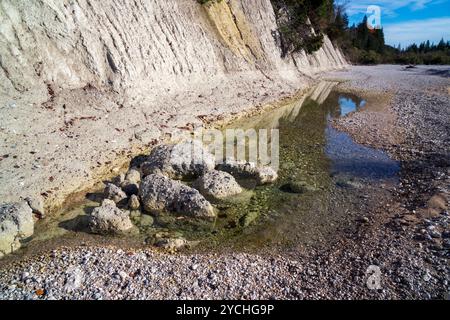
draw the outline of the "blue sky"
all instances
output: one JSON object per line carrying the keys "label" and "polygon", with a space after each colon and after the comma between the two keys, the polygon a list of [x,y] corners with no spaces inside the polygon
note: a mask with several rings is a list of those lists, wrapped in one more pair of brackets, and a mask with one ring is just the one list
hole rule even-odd
{"label": "blue sky", "polygon": [[400,43],[403,47],[415,42],[418,43],[428,40],[437,43],[442,37],[446,40],[450,40],[450,0],[351,0],[347,1],[343,0],[337,1],[337,3],[347,2],[347,12],[349,15],[351,24],[360,22],[367,11],[368,6],[373,5],[378,5],[381,9],[381,23],[385,33],[386,43],[391,45],[396,46]]}

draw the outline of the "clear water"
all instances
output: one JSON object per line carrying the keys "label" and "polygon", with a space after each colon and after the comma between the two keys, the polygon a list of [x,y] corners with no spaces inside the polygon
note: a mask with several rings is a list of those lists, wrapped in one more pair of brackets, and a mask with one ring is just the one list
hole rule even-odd
{"label": "clear water", "polygon": [[[154,218],[154,224],[148,226],[148,217],[144,216],[132,218],[137,228],[127,235],[106,237],[88,234],[75,228],[79,219],[97,205],[99,200],[91,197],[83,203],[68,209],[59,216],[50,218],[38,223],[34,237],[20,252],[30,252],[62,245],[99,244],[117,244],[125,246],[135,246],[151,244],[156,235],[181,236],[199,243],[196,250],[221,249],[234,250],[280,246],[284,248],[327,241],[340,228],[345,228],[360,215],[362,204],[367,202],[367,197],[361,198],[361,192],[367,184],[396,182],[400,164],[389,158],[384,152],[357,144],[347,134],[339,132],[331,127],[330,122],[333,118],[345,116],[362,108],[367,107],[369,103],[355,96],[336,91],[334,83],[321,83],[309,96],[261,115],[236,122],[228,127],[264,129],[278,128],[280,132],[280,163],[279,178],[276,184],[247,189],[241,196],[215,203],[219,211],[218,218],[212,223],[193,221],[165,214]],[[293,182],[300,182],[308,189],[301,193],[288,192],[284,186]],[[247,186],[246,181],[240,181],[242,185]]]}

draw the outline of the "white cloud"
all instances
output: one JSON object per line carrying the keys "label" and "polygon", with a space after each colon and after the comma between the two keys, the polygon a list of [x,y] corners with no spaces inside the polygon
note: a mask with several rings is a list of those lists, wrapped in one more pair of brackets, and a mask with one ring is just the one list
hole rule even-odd
{"label": "white cloud", "polygon": [[388,44],[396,46],[400,43],[404,46],[414,43],[419,43],[428,40],[437,43],[442,37],[446,40],[450,40],[450,17],[443,17],[441,18],[436,18],[421,20],[416,20],[401,22],[400,23],[386,24],[383,26],[386,40]]}
{"label": "white cloud", "polygon": [[377,5],[381,7],[383,15],[388,16],[396,16],[396,10],[401,8],[408,7],[412,10],[421,10],[426,8],[429,3],[433,2],[438,3],[442,0],[371,0],[354,0],[349,3],[347,12],[350,16],[356,14],[362,14],[366,13],[368,6],[373,5]]}

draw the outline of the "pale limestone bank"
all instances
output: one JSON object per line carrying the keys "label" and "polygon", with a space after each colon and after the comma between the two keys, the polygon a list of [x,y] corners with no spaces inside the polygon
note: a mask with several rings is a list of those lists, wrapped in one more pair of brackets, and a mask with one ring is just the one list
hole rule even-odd
{"label": "pale limestone bank", "polygon": [[326,37],[323,48],[313,55],[302,53],[282,58],[278,43],[276,19],[269,0],[231,0],[203,6],[194,0],[154,0],[120,1],[78,0],[70,1],[48,0],[5,0],[0,2],[0,198],[6,202],[17,201],[19,197],[43,195],[47,209],[53,209],[61,205],[68,196],[84,189],[106,175],[111,175],[131,157],[160,141],[198,124],[226,118],[284,98],[309,85],[318,72],[346,67],[343,56]]}

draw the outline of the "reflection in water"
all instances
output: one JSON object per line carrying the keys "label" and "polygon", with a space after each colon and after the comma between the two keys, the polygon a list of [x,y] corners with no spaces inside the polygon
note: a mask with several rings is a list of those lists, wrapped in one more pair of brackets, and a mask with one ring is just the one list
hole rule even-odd
{"label": "reflection in water", "polygon": [[[367,182],[376,183],[384,183],[391,179],[395,180],[400,165],[391,159],[382,151],[360,145],[354,142],[349,135],[339,132],[331,127],[330,120],[342,116],[366,106],[366,102],[355,95],[341,93],[333,90],[337,83],[322,83],[311,91],[310,95],[294,103],[272,112],[236,123],[233,127],[262,129],[278,128],[280,132],[280,167],[277,185],[256,189],[254,200],[259,195],[257,199],[260,223],[243,230],[243,235],[237,237],[242,244],[258,246],[277,243],[292,244],[316,243],[332,236],[338,226],[344,226],[361,213],[360,190]],[[293,186],[303,188],[306,192],[283,192]],[[255,208],[250,206],[246,210]]]}
{"label": "reflection in water", "polygon": [[349,135],[338,131],[330,126],[326,128],[327,143],[325,151],[332,162],[332,167],[333,173],[343,174],[359,178],[372,179],[380,179],[393,177],[399,170],[399,166],[398,162],[393,160],[385,153],[378,150],[360,145],[354,142]]}
{"label": "reflection in water", "polygon": [[341,116],[345,116],[350,113],[358,110],[366,105],[366,101],[362,99],[359,103],[355,102],[352,98],[353,97],[345,96],[340,96],[338,100]]}
{"label": "reflection in water", "polygon": [[[399,170],[399,163],[391,159],[385,152],[355,143],[351,137],[347,134],[336,130],[328,123],[325,131],[327,140],[325,151],[326,155],[331,161],[333,174],[341,174],[349,177],[353,177],[363,179],[385,179],[394,177]],[[352,112],[358,111],[362,108],[366,106],[367,102],[354,95],[348,94],[339,94],[337,101],[338,101],[339,113],[331,111],[328,116],[329,120],[335,117],[342,117]],[[335,103],[332,95],[330,104]]]}

